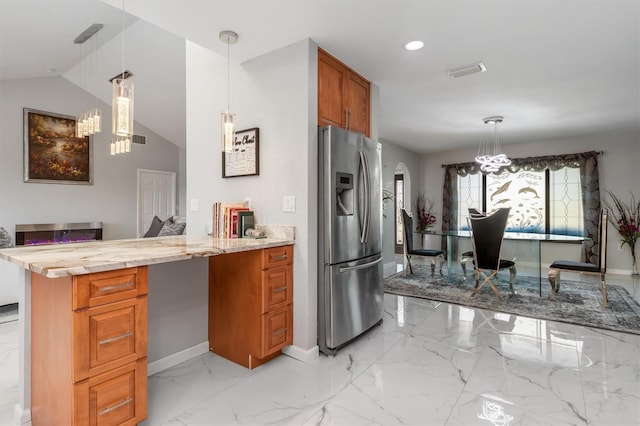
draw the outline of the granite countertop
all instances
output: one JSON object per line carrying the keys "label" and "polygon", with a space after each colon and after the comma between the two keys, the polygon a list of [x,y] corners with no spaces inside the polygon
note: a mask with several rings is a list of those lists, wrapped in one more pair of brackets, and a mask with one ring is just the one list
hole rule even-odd
{"label": "granite countertop", "polygon": [[270,236],[264,239],[220,239],[205,235],[201,236],[181,236],[96,241],[75,243],[18,247],[0,250],[0,258],[47,277],[54,278],[120,269],[190,259],[194,257],[204,257],[236,252],[268,248],[294,244],[293,235],[283,238]]}

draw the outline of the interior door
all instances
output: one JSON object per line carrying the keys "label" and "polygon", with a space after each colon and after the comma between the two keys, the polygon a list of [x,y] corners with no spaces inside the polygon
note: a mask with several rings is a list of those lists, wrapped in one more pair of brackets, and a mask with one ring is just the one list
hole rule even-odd
{"label": "interior door", "polygon": [[137,233],[139,237],[143,235],[149,227],[152,221],[153,217],[157,215],[162,221],[175,214],[176,196],[176,174],[172,172],[138,169],[138,216]]}

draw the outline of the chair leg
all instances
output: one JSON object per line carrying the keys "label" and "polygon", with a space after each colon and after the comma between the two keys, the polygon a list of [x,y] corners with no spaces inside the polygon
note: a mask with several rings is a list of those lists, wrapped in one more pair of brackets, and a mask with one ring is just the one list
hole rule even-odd
{"label": "chair leg", "polygon": [[[410,273],[413,274],[411,262],[411,257],[410,255],[406,255],[407,262]],[[406,275],[406,269],[405,271],[405,277]]]}
{"label": "chair leg", "polygon": [[607,290],[605,276],[604,274],[601,274],[601,283],[602,291],[603,305],[605,308],[608,307]]}
{"label": "chair leg", "polygon": [[435,274],[435,267],[436,261],[435,257],[431,257],[430,259],[431,273],[431,277],[434,278]]}
{"label": "chair leg", "polygon": [[466,280],[466,274],[467,272],[466,267],[467,259],[466,257],[462,257],[459,262],[462,270],[463,272],[463,281]]}
{"label": "chair leg", "polygon": [[517,271],[515,265],[510,268],[510,277],[509,286],[511,293],[515,295],[515,291],[514,290],[513,285],[515,281]]}
{"label": "chair leg", "polygon": [[549,300],[553,300],[553,299],[555,295],[559,290],[560,284],[559,286],[560,280],[560,270],[556,269],[550,269],[548,274],[548,278],[550,283],[551,288],[551,292],[548,298]]}
{"label": "chair leg", "polygon": [[[503,301],[503,298],[494,284],[491,280],[497,273],[497,271],[492,271],[490,275],[486,276],[483,272],[482,275],[484,279],[479,285],[478,284],[472,293],[471,296],[472,297],[476,296],[481,288],[484,284],[488,284],[499,299],[501,301]],[[478,273],[478,271],[475,272]]]}
{"label": "chair leg", "polygon": [[439,255],[438,257],[440,260],[440,267],[439,272],[440,270],[440,276],[443,277],[443,271],[442,273],[443,265],[445,260],[444,255]]}

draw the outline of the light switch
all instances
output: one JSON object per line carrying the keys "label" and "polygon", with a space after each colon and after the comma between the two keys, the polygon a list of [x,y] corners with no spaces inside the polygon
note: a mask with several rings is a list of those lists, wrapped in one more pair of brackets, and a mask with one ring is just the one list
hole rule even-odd
{"label": "light switch", "polygon": [[197,199],[191,199],[190,202],[190,210],[193,211],[198,211],[199,207],[199,200]]}
{"label": "light switch", "polygon": [[284,196],[283,199],[283,211],[286,212],[294,212],[295,210],[295,196]]}

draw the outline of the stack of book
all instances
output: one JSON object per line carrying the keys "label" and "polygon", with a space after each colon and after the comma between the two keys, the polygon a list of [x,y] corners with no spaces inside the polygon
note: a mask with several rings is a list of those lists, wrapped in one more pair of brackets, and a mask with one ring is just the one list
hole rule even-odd
{"label": "stack of book", "polygon": [[244,233],[247,228],[253,228],[254,220],[253,211],[250,211],[246,203],[238,202],[239,203],[217,202],[213,206],[213,223],[212,236],[215,238],[240,238],[244,236]]}

